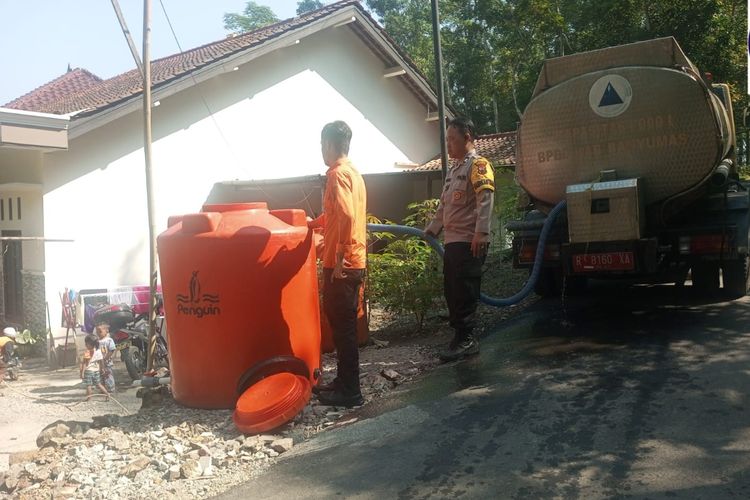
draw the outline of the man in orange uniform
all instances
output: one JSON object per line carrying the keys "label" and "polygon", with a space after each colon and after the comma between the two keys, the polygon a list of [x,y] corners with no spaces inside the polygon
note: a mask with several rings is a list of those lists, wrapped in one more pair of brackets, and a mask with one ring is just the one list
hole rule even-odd
{"label": "man in orange uniform", "polygon": [[352,134],[348,125],[341,120],[326,124],[321,133],[321,149],[324,162],[328,167],[324,203],[324,214],[309,223],[310,228],[323,227],[324,235],[323,266],[324,277],[323,294],[324,311],[330,323],[337,354],[337,375],[332,383],[318,388],[318,396],[321,404],[350,407],[363,404],[359,380],[359,356],[356,330],[359,290],[363,281],[366,264],[366,192],[364,181],[347,156]]}

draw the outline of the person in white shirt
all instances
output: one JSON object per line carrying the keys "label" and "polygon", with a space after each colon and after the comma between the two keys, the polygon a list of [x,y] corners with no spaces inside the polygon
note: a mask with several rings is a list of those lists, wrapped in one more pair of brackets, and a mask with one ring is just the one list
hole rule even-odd
{"label": "person in white shirt", "polygon": [[102,381],[109,393],[114,393],[116,388],[113,372],[113,356],[116,350],[116,346],[114,341],[109,334],[109,324],[100,324],[95,328],[99,341],[100,350],[103,357],[101,375]]}
{"label": "person in white shirt", "polygon": [[90,400],[93,393],[93,388],[98,387],[103,394],[109,399],[109,394],[102,383],[100,374],[103,358],[98,339],[92,334],[85,336],[85,342],[86,350],[83,356],[80,367],[80,375],[86,387],[87,395],[86,400]]}

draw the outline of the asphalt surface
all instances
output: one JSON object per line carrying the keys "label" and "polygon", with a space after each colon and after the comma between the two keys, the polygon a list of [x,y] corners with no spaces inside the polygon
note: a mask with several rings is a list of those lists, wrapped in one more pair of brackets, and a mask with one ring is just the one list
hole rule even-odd
{"label": "asphalt surface", "polygon": [[625,287],[604,283],[580,297],[543,301],[483,339],[481,356],[442,367],[378,403],[362,407],[355,422],[321,434],[295,448],[265,474],[228,492],[222,498],[642,498],[750,498],[750,301],[699,300],[673,287]]}

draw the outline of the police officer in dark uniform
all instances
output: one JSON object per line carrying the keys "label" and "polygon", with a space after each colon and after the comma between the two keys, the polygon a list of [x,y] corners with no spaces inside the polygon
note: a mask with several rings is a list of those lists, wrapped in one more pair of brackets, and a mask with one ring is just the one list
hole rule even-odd
{"label": "police officer in dark uniform", "polygon": [[448,305],[450,326],[454,329],[454,337],[447,349],[439,354],[442,361],[451,361],[479,353],[479,344],[474,335],[475,315],[480,294],[482,269],[489,245],[491,216],[494,202],[494,173],[490,162],[477,154],[474,147],[475,131],[472,121],[465,118],[457,118],[448,122],[447,141],[449,156],[459,161],[453,163],[448,171],[436,214],[425,230],[426,234],[436,237],[443,229],[445,246],[444,267],[444,293]]}

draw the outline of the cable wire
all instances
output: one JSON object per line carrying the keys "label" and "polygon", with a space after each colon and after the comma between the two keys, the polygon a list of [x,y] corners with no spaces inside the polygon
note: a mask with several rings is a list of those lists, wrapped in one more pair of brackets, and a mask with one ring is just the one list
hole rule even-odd
{"label": "cable wire", "polygon": [[[194,73],[191,72],[190,76],[198,92],[199,96],[215,127],[222,140],[233,158],[235,163],[234,166],[244,174],[250,176],[251,174],[242,164],[239,159],[215,117],[214,113],[208,104],[201,89],[200,84],[196,79]],[[159,2],[173,37],[179,50],[180,54],[184,54],[184,50],[183,50],[166,9],[163,0],[159,0]]]}
{"label": "cable wire", "polygon": [[[191,73],[191,78],[194,83],[202,102],[222,140],[231,154],[235,162],[235,168],[238,168],[241,172],[251,178],[253,174],[243,166],[219,124],[213,112],[208,104],[200,87],[200,83],[196,80],[195,75]],[[184,52],[170,18],[165,7],[163,0],[158,0],[178,49],[182,55]],[[303,198],[293,204],[293,206],[297,206],[306,202],[315,191],[314,189],[306,195],[303,194]],[[261,185],[256,186],[264,195],[270,201],[277,199],[267,191]]]}

